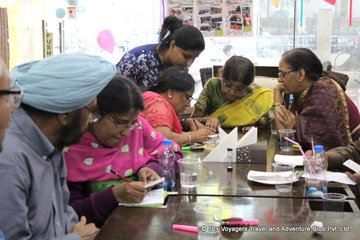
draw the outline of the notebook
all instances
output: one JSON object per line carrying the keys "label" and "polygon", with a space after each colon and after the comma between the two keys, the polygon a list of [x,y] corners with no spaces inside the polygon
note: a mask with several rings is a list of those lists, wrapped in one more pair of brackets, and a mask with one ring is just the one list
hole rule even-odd
{"label": "notebook", "polygon": [[165,189],[161,188],[159,189],[148,191],[142,202],[138,203],[121,203],[120,201],[119,205],[127,207],[136,207],[155,208],[166,208],[166,206],[164,206],[164,201],[167,194],[164,190]]}

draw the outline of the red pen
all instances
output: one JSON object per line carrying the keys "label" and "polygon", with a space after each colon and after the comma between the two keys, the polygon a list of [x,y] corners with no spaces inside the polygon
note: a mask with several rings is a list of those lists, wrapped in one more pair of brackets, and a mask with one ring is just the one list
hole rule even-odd
{"label": "red pen", "polygon": [[117,176],[123,180],[128,183],[131,181],[126,178],[120,175],[116,172],[111,169],[110,168],[110,172]]}

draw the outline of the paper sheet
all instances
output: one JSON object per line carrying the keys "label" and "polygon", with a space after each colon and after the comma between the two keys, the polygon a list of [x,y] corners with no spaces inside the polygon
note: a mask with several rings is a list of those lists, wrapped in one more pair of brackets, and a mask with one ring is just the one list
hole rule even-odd
{"label": "paper sheet", "polygon": [[136,207],[140,207],[157,206],[161,207],[164,203],[164,189],[162,188],[154,190],[148,192],[144,198],[142,202],[138,203],[119,203],[119,205],[125,206]]}
{"label": "paper sheet", "polygon": [[[322,180],[325,180],[329,182],[331,181],[345,184],[352,185],[356,185],[356,183],[349,178],[345,173],[338,172],[334,172],[326,171],[324,175],[323,176]],[[301,176],[305,178],[310,178],[310,174],[309,173],[305,173]]]}
{"label": "paper sheet", "polygon": [[203,160],[203,162],[225,162],[227,159],[227,148],[235,148],[237,140],[238,132],[238,130],[236,126],[229,134],[228,133],[222,141],[221,139],[219,143]]}
{"label": "paper sheet", "polygon": [[145,186],[145,188],[149,188],[154,186],[160,183],[164,182],[165,178],[163,177],[161,178],[160,178],[154,181],[146,183]]}
{"label": "paper sheet", "polygon": [[258,129],[255,127],[253,127],[237,142],[236,147],[237,148],[242,147],[257,143],[257,135]]}
{"label": "paper sheet", "polygon": [[225,139],[228,134],[220,127],[218,128],[219,136],[219,140],[220,142]]}
{"label": "paper sheet", "polygon": [[274,158],[274,162],[280,163],[283,164],[298,166],[303,166],[303,156],[301,155],[284,155],[276,154]]}

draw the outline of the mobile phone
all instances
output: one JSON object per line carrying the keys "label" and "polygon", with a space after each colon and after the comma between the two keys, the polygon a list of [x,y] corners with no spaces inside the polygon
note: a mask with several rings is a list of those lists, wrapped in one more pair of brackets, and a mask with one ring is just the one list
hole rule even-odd
{"label": "mobile phone", "polygon": [[360,173],[360,165],[357,163],[349,159],[343,163],[343,165],[349,168],[355,172],[358,173]]}

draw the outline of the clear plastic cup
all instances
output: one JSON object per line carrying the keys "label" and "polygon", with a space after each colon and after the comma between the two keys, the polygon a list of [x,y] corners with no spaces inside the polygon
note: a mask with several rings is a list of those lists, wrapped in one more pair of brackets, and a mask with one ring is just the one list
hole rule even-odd
{"label": "clear plastic cup", "polygon": [[182,159],[178,160],[179,167],[180,171],[180,178],[181,186],[185,188],[192,188],[196,187],[197,183],[198,167],[199,162],[197,159],[187,158],[186,159]]}
{"label": "clear plastic cup", "polygon": [[[291,192],[293,187],[293,182],[292,184],[293,177],[287,178],[286,178],[281,175],[277,175],[276,178],[276,183],[275,187],[278,192]],[[290,173],[286,175],[290,175],[291,174],[290,172],[294,173],[294,165],[288,165],[279,163],[275,163],[273,164],[274,168],[274,172],[288,172]]]}
{"label": "clear plastic cup", "polygon": [[280,150],[286,152],[291,152],[292,150],[292,146],[293,144],[285,139],[286,136],[288,138],[294,140],[295,136],[295,134],[296,130],[292,129],[279,129],[278,132],[280,140]]}
{"label": "clear plastic cup", "polygon": [[194,208],[196,214],[198,230],[198,239],[201,240],[216,240],[220,239],[221,233],[220,229],[221,219],[222,208],[219,206],[203,205],[199,205]]}
{"label": "clear plastic cup", "polygon": [[324,211],[343,212],[344,210],[344,203],[347,197],[346,195],[338,193],[326,193],[321,196],[324,201],[323,202],[323,209]]}

